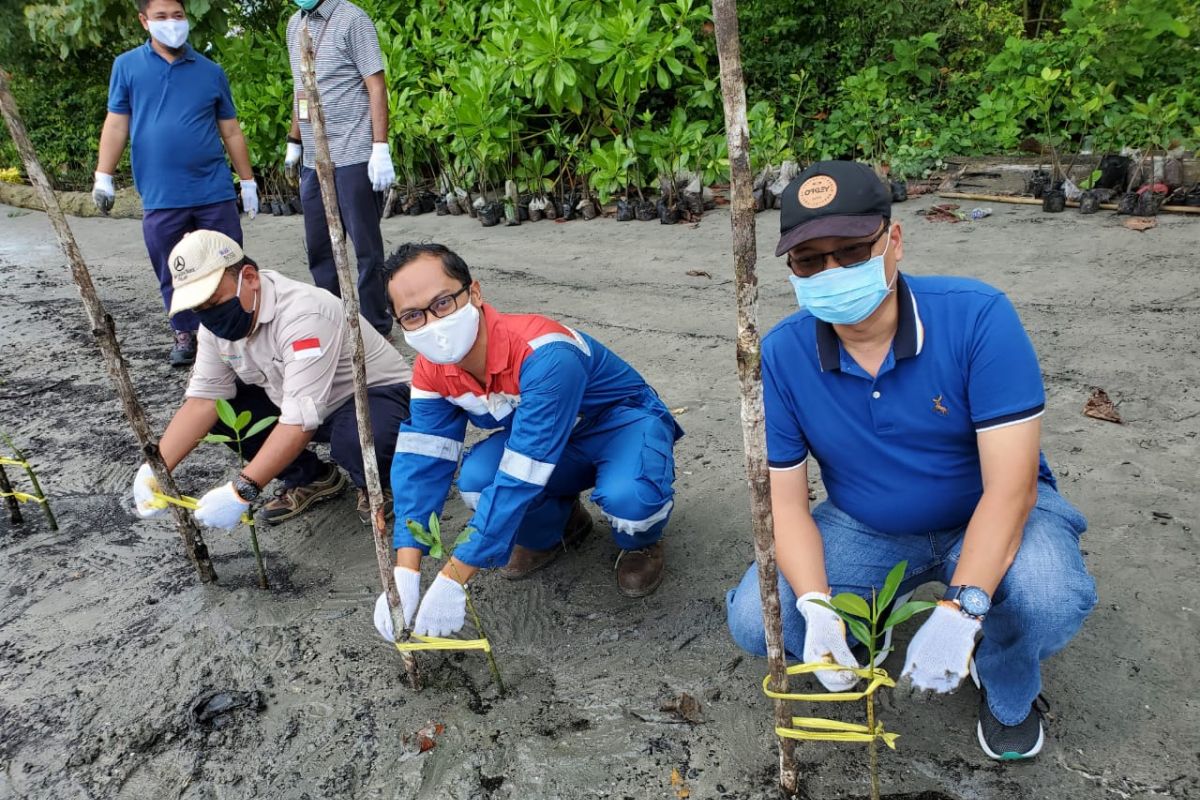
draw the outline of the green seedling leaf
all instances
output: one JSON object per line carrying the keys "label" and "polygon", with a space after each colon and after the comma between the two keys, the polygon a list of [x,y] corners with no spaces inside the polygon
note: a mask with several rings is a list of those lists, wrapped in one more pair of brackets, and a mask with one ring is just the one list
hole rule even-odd
{"label": "green seedling leaf", "polygon": [[235,431],[241,431],[246,425],[250,423],[252,416],[250,410],[246,410],[237,415],[234,426],[233,425]]}
{"label": "green seedling leaf", "polygon": [[203,437],[201,441],[208,444],[225,444],[233,441],[232,438],[226,435],[216,434],[212,434],[210,433]]}
{"label": "green seedling leaf", "polygon": [[840,593],[832,598],[831,604],[834,610],[856,616],[868,621],[872,620],[871,611],[864,599],[857,595],[852,593]]}
{"label": "green seedling leaf", "polygon": [[935,602],[925,601],[909,601],[892,612],[882,626],[882,630],[886,631],[907,620],[916,614],[932,609],[937,605]]}
{"label": "green seedling leaf", "polygon": [[440,521],[436,513],[431,513],[429,520],[428,529],[432,537],[440,541],[441,532],[440,529]]}
{"label": "green seedling leaf", "polygon": [[216,410],[220,421],[230,428],[236,430],[237,415],[233,408],[227,400],[223,399],[216,399]]}
{"label": "green seedling leaf", "polygon": [[901,561],[893,567],[886,578],[882,589],[879,594],[877,606],[880,609],[886,609],[892,601],[903,579],[907,565],[907,561]]}
{"label": "green seedling leaf", "polygon": [[461,545],[467,542],[476,531],[473,527],[469,526],[463,530],[455,540],[452,547],[456,549]]}
{"label": "green seedling leaf", "polygon": [[869,647],[873,647],[873,638],[869,629],[862,621],[848,616],[842,616],[842,618],[847,624],[851,632],[858,641]]}
{"label": "green seedling leaf", "polygon": [[417,542],[426,546],[432,546],[432,539],[427,530],[422,525],[410,519],[405,522],[407,528]]}
{"label": "green seedling leaf", "polygon": [[242,439],[247,439],[256,435],[266,428],[272,425],[278,420],[278,416],[270,416],[261,419],[254,423],[247,432],[243,435]]}

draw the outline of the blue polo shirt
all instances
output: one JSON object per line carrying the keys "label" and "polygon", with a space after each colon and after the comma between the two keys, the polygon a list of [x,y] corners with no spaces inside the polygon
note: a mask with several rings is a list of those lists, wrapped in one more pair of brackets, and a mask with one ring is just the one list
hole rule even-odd
{"label": "blue polo shirt", "polygon": [[232,176],[218,128],[218,120],[235,119],[236,112],[226,75],[221,67],[186,44],[184,53],[172,63],[155,52],[149,40],[144,45],[119,55],[112,66],[107,111],[130,116],[131,159],[135,182],[145,210],[196,207],[235,199]]}
{"label": "blue polo shirt", "polygon": [[[800,468],[811,452],[820,464],[822,479],[832,504],[876,530],[897,535],[917,534],[967,525],[983,491],[977,437],[980,432],[1034,419],[1043,413],[1045,397],[1037,356],[1012,304],[1002,292],[977,280],[953,277],[916,277],[899,275],[897,280],[898,328],[890,350],[874,379],[846,353],[832,326],[803,309],[782,321],[764,338],[762,356],[768,461],[772,471]],[[1039,478],[1054,481],[1044,457],[1040,457]]]}

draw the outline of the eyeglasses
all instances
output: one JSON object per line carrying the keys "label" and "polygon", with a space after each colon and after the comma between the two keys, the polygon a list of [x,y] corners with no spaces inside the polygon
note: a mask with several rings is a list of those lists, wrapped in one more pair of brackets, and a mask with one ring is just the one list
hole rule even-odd
{"label": "eyeglasses", "polygon": [[890,225],[885,224],[882,230],[869,240],[826,252],[809,254],[795,259],[789,252],[787,259],[788,266],[797,277],[810,277],[822,271],[828,258],[832,258],[839,267],[851,267],[860,265],[871,258],[874,245],[888,232]]}
{"label": "eyeglasses", "polygon": [[427,307],[423,309],[412,309],[396,316],[402,329],[408,331],[415,331],[423,327],[428,322],[428,315],[438,318],[443,318],[455,312],[458,308],[458,297],[470,289],[470,285],[466,284],[459,290],[453,293],[439,296]]}

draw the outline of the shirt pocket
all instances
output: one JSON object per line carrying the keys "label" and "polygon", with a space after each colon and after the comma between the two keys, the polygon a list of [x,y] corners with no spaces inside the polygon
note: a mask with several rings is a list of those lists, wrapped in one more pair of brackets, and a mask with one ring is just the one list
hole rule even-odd
{"label": "shirt pocket", "polygon": [[246,384],[263,387],[267,386],[267,376],[262,370],[252,365],[245,365],[236,368],[234,370],[238,380]]}

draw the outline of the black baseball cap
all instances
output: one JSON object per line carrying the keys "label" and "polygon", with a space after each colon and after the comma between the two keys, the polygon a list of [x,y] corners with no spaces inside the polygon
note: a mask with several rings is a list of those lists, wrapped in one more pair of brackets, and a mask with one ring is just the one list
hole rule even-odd
{"label": "black baseball cap", "polygon": [[824,161],[813,163],[789,183],[781,196],[781,237],[775,254],[780,257],[804,241],[826,237],[864,237],[875,233],[884,219],[890,218],[891,195],[889,190],[868,165],[852,161]]}

